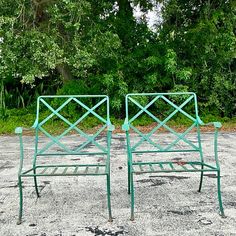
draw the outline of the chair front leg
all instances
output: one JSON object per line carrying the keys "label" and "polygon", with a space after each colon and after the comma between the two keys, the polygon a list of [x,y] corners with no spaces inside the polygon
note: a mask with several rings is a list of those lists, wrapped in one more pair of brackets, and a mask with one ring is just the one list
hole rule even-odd
{"label": "chair front leg", "polygon": [[35,176],[36,174],[36,170],[34,169],[33,173],[34,171],[34,183],[36,194],[38,198],[40,197],[38,187],[37,181],[37,177]]}
{"label": "chair front leg", "polygon": [[110,194],[111,196],[110,183],[110,174],[111,173],[107,174],[107,200],[108,208],[109,218],[109,222],[112,222],[113,221],[112,217],[111,206]]}
{"label": "chair front leg", "polygon": [[18,176],[18,180],[19,192],[19,215],[17,223],[17,225],[20,225],[22,222],[23,206],[23,194],[22,183],[21,176]]}
{"label": "chair front leg", "polygon": [[133,174],[131,171],[130,176],[130,184],[131,198],[131,216],[130,220],[133,221],[134,221],[134,187],[133,178]]}
{"label": "chair front leg", "polygon": [[131,182],[130,175],[130,166],[129,162],[127,163],[128,169],[128,194],[130,194],[130,180]]}
{"label": "chair front leg", "polygon": [[222,201],[221,192],[220,177],[221,179],[220,172],[221,171],[217,171],[217,186],[218,198],[219,202],[220,214],[224,219],[225,217],[224,210]]}
{"label": "chair front leg", "polygon": [[[200,180],[198,192],[201,192],[202,185],[203,179],[203,171],[201,171]],[[202,166],[201,164],[201,170],[205,169],[204,168],[203,164]]]}

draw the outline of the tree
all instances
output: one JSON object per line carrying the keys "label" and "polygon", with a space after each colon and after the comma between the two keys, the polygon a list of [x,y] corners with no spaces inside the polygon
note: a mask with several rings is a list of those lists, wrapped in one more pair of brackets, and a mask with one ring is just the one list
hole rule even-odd
{"label": "tree", "polygon": [[[118,8],[115,7],[115,1],[101,1],[89,0],[85,1],[67,0],[58,1],[50,0],[19,0],[17,4],[5,0],[1,0],[0,36],[4,41],[0,44],[1,50],[0,75],[5,81],[10,80],[12,85],[14,80],[33,85],[40,79],[48,79],[60,76],[67,92],[69,87],[76,93],[105,93],[113,97],[112,107],[119,113],[123,103],[124,95],[129,91],[151,89],[156,79],[156,73],[149,73],[148,79],[139,82],[145,75],[144,67],[141,62],[150,56],[152,47],[147,46],[151,40],[156,45],[155,35],[149,30],[145,21],[137,22],[133,15],[133,6],[139,4],[144,12],[152,6],[145,1],[135,1],[121,0],[117,1]],[[63,89],[60,89],[59,93],[63,93]],[[74,85],[65,85],[72,82]],[[75,91],[75,82],[78,90]]]}
{"label": "tree", "polygon": [[199,96],[203,106],[211,110],[215,108],[221,111],[220,115],[231,117],[236,114],[236,39],[235,35],[236,29],[236,11],[234,1],[226,1],[222,0],[218,1],[211,0],[205,1],[196,1],[172,0],[165,3],[163,15],[164,21],[162,28],[160,32],[161,41],[165,42],[166,47],[174,52],[176,59],[176,63],[174,75],[176,85],[186,85],[189,90],[195,91]]}
{"label": "tree", "polygon": [[[29,103],[30,99],[38,94],[47,93],[107,94],[111,97],[113,113],[121,117],[124,104],[124,96],[129,92],[196,91],[202,104],[207,111],[215,107],[220,110],[222,116],[233,116],[236,112],[236,107],[231,104],[236,104],[235,59],[235,28],[236,22],[234,0],[225,1],[221,0],[194,1],[178,0],[159,1],[147,0],[104,0],[100,1],[92,0],[79,1],[75,0],[18,0],[14,2],[6,0],[0,0],[0,72],[2,91],[7,90],[9,94],[19,94],[19,101],[27,97],[27,102],[17,102],[22,106]],[[145,15],[154,5],[163,2],[163,22],[155,32],[149,29]],[[144,15],[138,22],[134,16],[133,11],[137,5]],[[27,83],[29,92],[25,90]],[[11,101],[17,100],[12,96]],[[53,89],[47,90],[51,85]],[[37,86],[42,86],[39,90]],[[47,85],[42,87],[43,83]]]}

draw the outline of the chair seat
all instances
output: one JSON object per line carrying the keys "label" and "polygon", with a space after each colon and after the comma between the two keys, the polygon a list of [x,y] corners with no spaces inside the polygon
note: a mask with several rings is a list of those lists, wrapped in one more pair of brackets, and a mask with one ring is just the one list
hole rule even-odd
{"label": "chair seat", "polygon": [[[177,162],[138,162],[132,163],[132,167],[131,171],[136,174],[159,172],[190,172],[215,171],[219,170],[215,167],[201,162],[187,162],[179,161]],[[202,166],[204,167],[202,170]]]}
{"label": "chair seat", "polygon": [[89,175],[104,175],[108,174],[107,170],[106,165],[97,165],[93,164],[95,165],[49,165],[37,166],[28,170],[24,172],[20,175],[26,177],[39,176],[70,176]]}

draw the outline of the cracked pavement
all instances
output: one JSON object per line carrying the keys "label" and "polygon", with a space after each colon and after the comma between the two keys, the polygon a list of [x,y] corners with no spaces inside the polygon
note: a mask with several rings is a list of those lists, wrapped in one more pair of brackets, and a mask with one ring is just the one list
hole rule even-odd
{"label": "cracked pavement", "polygon": [[[41,197],[37,199],[35,192],[32,178],[24,178],[23,189],[24,198],[23,221],[22,225],[16,225],[19,205],[19,196],[17,184],[17,175],[19,163],[19,145],[18,138],[14,136],[0,136],[0,235],[9,236],[62,236],[119,235],[142,236],[171,235],[236,235],[236,133],[221,132],[219,136],[219,158],[221,166],[222,184],[221,188],[224,207],[227,218],[221,218],[218,214],[218,204],[216,179],[214,173],[206,173],[204,177],[202,192],[197,192],[200,177],[200,173],[158,173],[135,175],[135,222],[130,222],[130,198],[127,192],[127,160],[124,134],[114,134],[112,139],[111,156],[111,194],[112,211],[114,219],[112,223],[108,223],[108,217],[106,195],[106,181],[105,176],[51,177],[39,177],[38,180]],[[203,150],[207,159],[213,161],[213,133],[202,133]],[[34,141],[31,136],[25,136],[24,140],[25,148],[25,158],[24,167],[30,168],[33,153]],[[175,160],[182,160],[187,155],[171,154]],[[66,161],[75,162],[82,158],[69,157]],[[72,143],[73,138],[67,136],[67,144]],[[164,135],[168,142],[168,137]],[[137,160],[142,157],[137,156]]]}

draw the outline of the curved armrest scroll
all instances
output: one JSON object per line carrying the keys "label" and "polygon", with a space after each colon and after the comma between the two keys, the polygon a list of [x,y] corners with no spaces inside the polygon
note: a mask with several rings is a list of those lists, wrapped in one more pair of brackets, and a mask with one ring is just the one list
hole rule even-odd
{"label": "curved armrest scroll", "polygon": [[128,131],[129,129],[129,127],[128,118],[125,118],[125,121],[123,125],[122,126],[122,130],[124,131]]}
{"label": "curved armrest scroll", "polygon": [[33,129],[37,129],[36,128],[38,125],[38,120],[37,117],[32,127]]}
{"label": "curved armrest scroll", "polygon": [[15,130],[15,132],[18,136],[19,134],[20,144],[20,162],[18,174],[19,175],[21,174],[23,166],[24,152],[23,142],[22,138],[23,128],[21,127],[17,127]]}
{"label": "curved armrest scroll", "polygon": [[110,124],[106,127],[108,127],[107,130],[112,132],[113,131],[115,130],[115,126],[111,124]]}
{"label": "curved armrest scroll", "polygon": [[198,124],[202,126],[208,126],[212,125],[216,128],[218,129],[222,127],[222,126],[221,122],[213,122],[205,123],[199,118],[201,117],[197,117]]}
{"label": "curved armrest scroll", "polygon": [[17,127],[15,130],[15,134],[22,134],[23,132],[23,128],[21,127]]}

